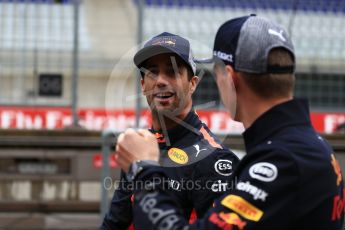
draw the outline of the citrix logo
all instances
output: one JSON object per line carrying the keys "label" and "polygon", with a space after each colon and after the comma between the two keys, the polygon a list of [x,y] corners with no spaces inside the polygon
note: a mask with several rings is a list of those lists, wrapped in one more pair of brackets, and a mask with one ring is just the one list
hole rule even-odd
{"label": "citrix logo", "polygon": [[253,185],[248,181],[244,182],[239,182],[236,187],[239,190],[250,193],[253,196],[254,200],[260,199],[261,200],[264,202],[266,201],[266,197],[268,196],[268,193],[261,189]]}
{"label": "citrix logo", "polygon": [[216,182],[212,184],[211,189],[214,192],[223,192],[227,190],[228,183],[227,182],[223,182],[220,180],[216,181]]}

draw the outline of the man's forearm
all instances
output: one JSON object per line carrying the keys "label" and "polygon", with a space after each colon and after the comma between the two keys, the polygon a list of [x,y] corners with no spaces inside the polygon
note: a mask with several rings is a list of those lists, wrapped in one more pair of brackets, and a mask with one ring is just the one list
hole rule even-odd
{"label": "man's forearm", "polygon": [[134,223],[135,229],[143,229],[147,230],[152,229],[183,229],[189,222],[184,218],[183,213],[179,205],[172,196],[168,194],[165,174],[158,169],[150,169],[145,169],[136,179],[137,182],[141,182],[147,187],[142,189],[138,188],[135,193],[135,200],[133,209]]}

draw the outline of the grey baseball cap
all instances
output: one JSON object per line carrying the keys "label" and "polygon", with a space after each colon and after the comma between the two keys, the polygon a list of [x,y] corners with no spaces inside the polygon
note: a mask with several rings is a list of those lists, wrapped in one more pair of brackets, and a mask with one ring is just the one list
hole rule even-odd
{"label": "grey baseball cap", "polygon": [[255,15],[251,15],[233,19],[226,22],[218,29],[215,39],[213,51],[213,58],[219,58],[227,64],[229,64],[237,71],[259,74],[268,73],[281,74],[294,72],[295,66],[286,66],[268,65],[268,55],[271,50],[275,48],[283,48],[290,52],[294,60],[295,60],[294,48],[288,34],[284,28],[277,24],[267,19],[259,17]]}

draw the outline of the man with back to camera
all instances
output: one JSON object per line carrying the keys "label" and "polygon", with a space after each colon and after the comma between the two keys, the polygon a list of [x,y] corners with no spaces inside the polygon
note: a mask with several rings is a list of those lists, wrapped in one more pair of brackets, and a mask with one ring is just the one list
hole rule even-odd
{"label": "man with back to camera", "polygon": [[[188,226],[173,200],[161,188],[159,183],[151,182],[151,191],[136,190],[134,206],[134,223],[137,229],[257,229],[288,230],[341,230],[344,219],[344,194],[342,174],[338,163],[329,144],[315,132],[310,123],[307,101],[293,98],[295,58],[292,42],[283,28],[269,20],[252,15],[229,20],[220,27],[216,35],[213,53],[216,60],[214,68],[217,83],[222,99],[229,111],[231,102],[228,97],[233,82],[237,95],[235,120],[243,122],[246,130],[243,134],[247,154],[241,161],[234,173],[238,182],[236,188],[216,201],[214,207],[201,219]],[[134,181],[151,181],[152,177],[165,176],[163,171],[156,167],[158,151],[156,142],[152,135],[143,130],[135,131],[130,129],[119,136],[117,146],[117,157],[121,167],[134,177]],[[146,146],[145,152],[139,150],[142,145]],[[138,146],[130,146],[134,141]]]}
{"label": "man with back to camera", "polygon": [[[146,98],[152,113],[152,128],[150,132],[154,134],[159,144],[160,154],[160,162],[167,177],[170,186],[167,190],[174,196],[182,211],[184,218],[189,219],[193,208],[195,210],[197,217],[201,218],[212,204],[215,199],[232,187],[232,168],[238,164],[238,158],[223,145],[199,118],[192,107],[192,96],[197,86],[199,79],[196,75],[196,69],[189,41],[179,36],[165,32],[154,37],[145,44],[144,48],[138,51],[134,58],[135,65],[142,71],[142,91]],[[104,219],[100,229],[127,229],[132,221],[131,187],[134,187],[127,180],[126,175],[122,172],[120,185],[114,194],[109,212]]]}

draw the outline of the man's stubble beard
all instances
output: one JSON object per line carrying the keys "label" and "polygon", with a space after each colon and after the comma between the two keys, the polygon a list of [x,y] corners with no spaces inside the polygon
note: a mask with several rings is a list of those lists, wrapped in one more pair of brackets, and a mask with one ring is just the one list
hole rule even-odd
{"label": "man's stubble beard", "polygon": [[181,102],[181,100],[177,100],[179,101],[174,101],[168,108],[164,108],[158,109],[157,108],[154,102],[152,102],[152,104],[150,107],[151,112],[155,115],[163,115],[169,117],[175,117],[179,115],[183,110],[183,106],[180,105],[184,103],[185,102]]}

